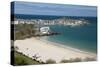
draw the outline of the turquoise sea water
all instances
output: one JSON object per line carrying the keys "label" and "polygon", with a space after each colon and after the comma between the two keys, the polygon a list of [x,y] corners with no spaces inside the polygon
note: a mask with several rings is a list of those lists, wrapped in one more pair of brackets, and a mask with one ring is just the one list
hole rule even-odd
{"label": "turquoise sea water", "polygon": [[94,22],[87,25],[79,26],[72,27],[61,25],[54,25],[50,26],[50,29],[53,31],[62,33],[61,34],[61,35],[47,36],[46,37],[47,40],[50,41],[62,44],[66,46],[73,47],[71,48],[76,48],[80,50],[86,51],[94,53],[97,53],[97,26],[96,22]]}

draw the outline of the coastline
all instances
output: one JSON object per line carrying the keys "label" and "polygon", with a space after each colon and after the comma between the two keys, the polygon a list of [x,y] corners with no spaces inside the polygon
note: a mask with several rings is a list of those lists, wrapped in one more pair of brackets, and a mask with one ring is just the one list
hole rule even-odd
{"label": "coastline", "polygon": [[53,44],[55,46],[61,47],[62,48],[71,50],[82,53],[88,54],[96,56],[96,53],[94,53],[82,50],[68,46],[61,44],[53,42],[46,40],[42,39],[38,39],[40,40],[47,43]]}
{"label": "coastline", "polygon": [[14,46],[17,46],[19,49],[17,51],[21,52],[26,55],[32,58],[33,55],[37,54],[37,55],[41,57],[37,60],[42,60],[44,62],[49,59],[53,59],[54,60],[58,63],[59,62],[63,59],[71,59],[72,57],[72,59],[76,58],[80,58],[83,59],[88,57],[89,58],[96,58],[96,54],[95,54],[88,52],[82,51],[75,48],[72,48],[68,46],[68,48],[66,45],[66,47],[57,43],[51,42],[46,40],[42,40],[35,37],[30,37],[32,38],[28,38],[23,40],[17,40],[14,42]]}
{"label": "coastline", "polygon": [[50,43],[56,46],[66,49],[72,50],[78,52],[82,53],[80,52],[84,53],[96,56],[96,53],[88,51],[86,51],[72,47],[67,45],[67,46],[63,44],[61,44],[54,42],[48,41],[45,37],[45,39],[40,38],[39,40],[44,41],[42,42]]}

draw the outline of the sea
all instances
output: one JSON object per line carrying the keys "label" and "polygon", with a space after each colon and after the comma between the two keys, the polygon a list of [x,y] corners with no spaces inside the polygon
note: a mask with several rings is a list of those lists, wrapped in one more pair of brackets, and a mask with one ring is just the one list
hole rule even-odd
{"label": "sea", "polygon": [[81,50],[88,52],[91,52],[97,54],[97,17],[84,17],[72,16],[74,17],[70,16],[53,16],[45,15],[47,16],[43,15],[24,15],[16,14],[15,17],[21,19],[42,19],[46,20],[44,19],[48,20],[46,19],[50,20],[59,18],[63,17],[75,19],[80,19],[78,18],[84,19],[89,21],[89,24],[85,25],[70,27],[72,26],[59,25],[55,24],[57,25],[49,25],[51,31],[58,32],[62,33],[60,35],[46,36],[42,37],[42,38],[52,42],[58,43],[62,45],[67,46]]}

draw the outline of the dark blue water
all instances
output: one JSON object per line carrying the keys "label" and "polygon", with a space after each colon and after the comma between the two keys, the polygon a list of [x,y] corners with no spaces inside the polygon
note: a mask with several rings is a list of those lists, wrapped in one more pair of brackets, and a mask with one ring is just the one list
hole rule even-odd
{"label": "dark blue water", "polygon": [[[89,21],[90,24],[86,25],[72,27],[68,26],[60,25],[51,25],[50,27],[51,31],[58,32],[62,33],[61,34],[61,35],[48,36],[47,37],[46,36],[47,40],[58,43],[68,46],[82,50],[90,52],[97,53],[97,18],[95,17],[66,17],[68,18],[77,19],[81,18]],[[50,20],[59,18],[62,16],[58,17],[60,16],[43,16],[39,15],[41,16],[33,15],[16,15],[16,18],[25,19],[49,19]]]}
{"label": "dark blue water", "polygon": [[52,16],[48,15],[32,15],[20,14],[12,14],[10,15],[14,15],[15,18],[22,19],[42,19],[47,20],[58,19],[64,17],[75,19],[82,19],[83,18],[87,20],[90,19],[88,20],[98,21],[96,19],[98,18],[94,17],[89,17],[77,16],[56,16],[50,15]]}

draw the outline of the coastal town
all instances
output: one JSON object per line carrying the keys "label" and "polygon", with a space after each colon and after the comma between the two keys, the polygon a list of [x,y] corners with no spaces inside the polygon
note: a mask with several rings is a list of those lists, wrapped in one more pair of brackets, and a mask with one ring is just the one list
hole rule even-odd
{"label": "coastal town", "polygon": [[80,25],[89,24],[89,21],[88,21],[84,19],[73,19],[69,18],[71,19],[67,18],[62,18],[58,19],[54,19],[50,20],[40,19],[29,19],[31,20],[25,19],[27,20],[23,19],[16,19],[11,23],[14,24],[25,24],[23,23],[29,24],[33,24],[46,25],[52,25],[61,24],[67,26],[75,26]]}
{"label": "coastal town", "polygon": [[[50,27],[48,26],[51,25],[61,25],[68,26],[72,27],[77,26],[89,24],[90,23],[86,20],[82,19],[71,19],[65,18],[61,18],[59,19],[46,20],[40,19],[33,19],[29,20],[25,19],[27,20],[23,19],[14,19],[16,20],[12,21],[12,24],[16,25],[21,24],[32,24],[35,30],[37,30],[36,34],[40,35],[38,34],[40,34],[39,32],[40,30],[41,34],[48,34],[50,33]],[[51,34],[57,34],[57,32],[53,32],[55,33],[51,33]],[[16,30],[16,29],[15,28],[15,30]]]}

